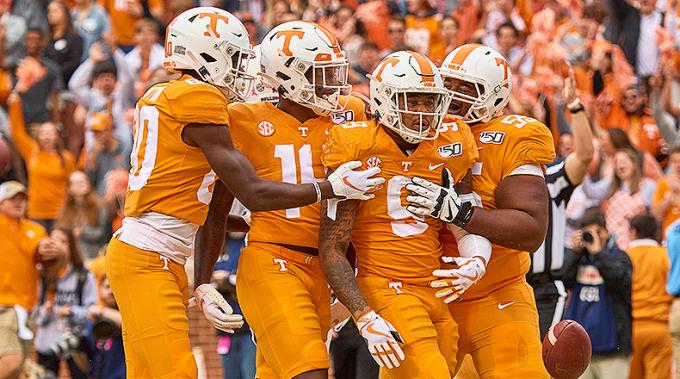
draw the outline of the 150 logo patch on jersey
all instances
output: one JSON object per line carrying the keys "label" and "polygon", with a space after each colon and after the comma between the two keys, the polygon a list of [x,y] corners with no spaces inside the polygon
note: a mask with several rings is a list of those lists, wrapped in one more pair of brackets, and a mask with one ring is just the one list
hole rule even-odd
{"label": "150 logo patch on jersey", "polygon": [[481,133],[479,139],[480,143],[493,144],[502,144],[503,141],[505,136],[505,132],[486,131]]}
{"label": "150 logo patch on jersey", "polygon": [[439,155],[443,158],[450,158],[456,156],[462,155],[462,143],[458,142],[452,144],[440,146],[438,147],[438,151]]}

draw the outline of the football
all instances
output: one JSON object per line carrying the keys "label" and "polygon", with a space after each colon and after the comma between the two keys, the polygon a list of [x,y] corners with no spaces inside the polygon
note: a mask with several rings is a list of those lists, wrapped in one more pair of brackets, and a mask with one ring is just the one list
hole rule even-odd
{"label": "football", "polygon": [[543,346],[542,353],[545,366],[550,375],[556,379],[576,379],[584,372],[589,364],[592,352],[590,339],[583,327],[575,321],[571,320],[563,320],[551,328],[546,335],[543,341]]}

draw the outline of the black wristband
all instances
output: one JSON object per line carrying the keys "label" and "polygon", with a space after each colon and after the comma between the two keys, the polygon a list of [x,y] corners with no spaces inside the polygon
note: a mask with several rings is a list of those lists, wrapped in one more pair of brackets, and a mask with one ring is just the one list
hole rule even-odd
{"label": "black wristband", "polygon": [[474,207],[471,202],[465,202],[461,204],[461,207],[458,213],[452,222],[455,225],[459,227],[464,229],[469,223],[471,219],[474,212]]}
{"label": "black wristband", "polygon": [[573,114],[581,112],[585,109],[583,104],[581,103],[580,102],[577,106],[571,109],[569,109],[570,113]]}

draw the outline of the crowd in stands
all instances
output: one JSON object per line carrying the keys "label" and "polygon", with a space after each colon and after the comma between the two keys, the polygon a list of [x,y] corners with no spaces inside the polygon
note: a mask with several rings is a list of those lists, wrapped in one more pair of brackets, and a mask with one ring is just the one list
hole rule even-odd
{"label": "crowd in stands", "polygon": [[[669,378],[673,347],[680,367],[680,139],[680,2],[671,0],[279,0],[0,0],[0,145],[9,146],[9,165],[0,169],[0,301],[0,328],[15,327],[25,345],[7,348],[0,342],[0,378],[8,377],[22,365],[24,353],[30,353],[45,370],[57,371],[61,360],[67,361],[71,377],[120,378],[124,369],[119,316],[103,270],[103,251],[113,232],[120,226],[130,160],[135,103],[150,85],[175,77],[162,67],[164,27],[180,12],[195,6],[217,6],[238,15],[248,30],[253,46],[271,28],[283,22],[300,19],[316,22],[332,31],[346,51],[350,62],[349,78],[354,91],[368,95],[368,75],[389,52],[407,49],[421,52],[440,64],[447,54],[462,43],[483,43],[498,49],[510,62],[513,75],[512,97],[507,111],[537,118],[552,131],[559,161],[575,150],[570,113],[562,93],[563,82],[571,73],[592,127],[595,154],[583,183],[577,188],[567,206],[567,231],[563,237],[573,253],[564,259],[572,291],[578,291],[578,269],[604,260],[596,254],[606,251],[632,270],[616,266],[618,276],[608,278],[606,266],[598,266],[603,277],[621,287],[610,293],[616,300],[618,321],[610,326],[629,343],[611,348],[611,341],[600,339],[595,355],[613,352],[627,362],[632,350],[634,366],[650,348],[636,343],[636,326],[655,322],[667,325],[651,343],[668,367]],[[228,378],[247,377],[255,363],[246,328],[233,337],[221,337],[215,348],[222,352]],[[236,266],[232,247],[215,278],[229,300]],[[634,257],[643,242],[662,250],[664,259],[652,262]],[[600,235],[601,251],[581,250],[583,232]],[[650,280],[636,273],[652,269],[646,264],[660,267],[652,287],[639,284]],[[69,336],[76,334],[89,342],[69,349]],[[641,300],[640,292],[659,301],[653,304]],[[568,315],[578,315],[578,304],[572,302]],[[631,368],[631,378],[644,377]]]}

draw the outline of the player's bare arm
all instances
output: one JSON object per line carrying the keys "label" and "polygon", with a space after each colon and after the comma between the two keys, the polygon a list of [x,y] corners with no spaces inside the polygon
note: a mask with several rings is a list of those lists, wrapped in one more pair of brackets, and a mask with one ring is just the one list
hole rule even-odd
{"label": "player's bare arm", "polygon": [[407,185],[407,189],[414,194],[406,198],[411,204],[406,209],[419,216],[430,216],[438,218],[447,223],[452,223],[462,228],[469,233],[482,236],[496,244],[522,251],[533,252],[539,248],[545,237],[547,231],[548,201],[547,187],[543,176],[525,175],[511,175],[501,181],[495,192],[497,210],[478,207],[457,194],[453,188],[443,187],[417,177],[413,179],[413,184]]}
{"label": "player's bare arm", "polygon": [[[253,211],[263,211],[296,207],[312,204],[317,201],[317,195],[313,184],[296,185],[260,179],[247,159],[234,148],[229,132],[225,126],[191,124],[186,127],[183,134],[185,141],[191,145],[201,148],[212,167],[231,193],[241,201],[245,207]],[[334,196],[329,182],[319,184],[322,198],[328,198]]]}
{"label": "player's bare arm", "polygon": [[331,288],[341,303],[347,307],[356,320],[371,309],[361,294],[355,279],[354,270],[345,255],[351,241],[353,224],[358,204],[358,200],[348,200],[338,203],[335,220],[330,219],[327,215],[328,202],[324,201],[321,205],[321,218],[319,234],[319,255],[321,267]]}
{"label": "player's bare arm", "polygon": [[225,235],[227,231],[227,221],[234,197],[225,186],[216,181],[213,194],[205,224],[198,231],[195,242],[196,246],[195,251],[194,285],[197,286],[201,284],[210,282],[215,264],[221,253],[224,249],[225,239]]}
{"label": "player's bare arm", "polygon": [[505,178],[499,185],[495,194],[497,209],[488,209],[475,207],[469,223],[463,228],[470,233],[481,235],[489,239],[493,243],[518,250],[532,252],[536,251],[544,241],[547,230],[549,199],[544,177],[530,175],[515,175]]}

